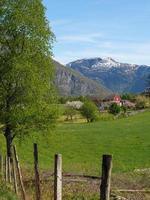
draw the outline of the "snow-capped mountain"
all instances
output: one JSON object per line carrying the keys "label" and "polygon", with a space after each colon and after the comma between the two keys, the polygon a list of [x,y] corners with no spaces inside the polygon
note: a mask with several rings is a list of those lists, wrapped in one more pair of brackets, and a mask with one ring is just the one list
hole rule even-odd
{"label": "snow-capped mountain", "polygon": [[67,66],[79,72],[85,76],[92,79],[97,81],[114,92],[120,92],[118,93],[128,92],[132,92],[136,93],[141,92],[145,89],[147,83],[146,82],[147,77],[150,72],[150,66],[122,63],[118,62],[113,59],[109,57],[104,59],[100,58],[82,59],[67,64]]}

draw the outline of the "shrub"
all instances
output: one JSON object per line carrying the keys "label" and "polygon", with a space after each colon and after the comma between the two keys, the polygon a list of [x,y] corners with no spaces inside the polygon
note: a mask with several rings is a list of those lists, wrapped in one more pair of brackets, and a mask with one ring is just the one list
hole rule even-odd
{"label": "shrub", "polygon": [[84,104],[81,109],[81,113],[83,117],[84,116],[87,120],[87,122],[92,122],[97,120],[98,118],[98,109],[94,103],[90,101],[86,101],[85,103],[84,101]]}
{"label": "shrub", "polygon": [[121,109],[121,107],[115,103],[112,103],[109,108],[109,112],[112,114],[116,115],[120,113]]}
{"label": "shrub", "polygon": [[121,98],[123,100],[128,100],[134,102],[135,100],[135,95],[134,94],[126,93],[122,95]]}
{"label": "shrub", "polygon": [[150,99],[147,97],[140,95],[136,97],[136,108],[138,109],[142,109],[150,107]]}
{"label": "shrub", "polygon": [[124,114],[127,112],[127,107],[123,105],[121,108]]}

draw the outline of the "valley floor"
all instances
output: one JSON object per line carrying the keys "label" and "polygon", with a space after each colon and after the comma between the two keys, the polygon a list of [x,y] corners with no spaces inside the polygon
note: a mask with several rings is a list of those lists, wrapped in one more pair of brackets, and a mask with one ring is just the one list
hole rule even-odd
{"label": "valley floor", "polygon": [[[15,141],[17,147],[19,158],[23,172],[23,176],[27,178],[33,175],[33,142],[37,142],[39,151],[39,167],[41,171],[45,171],[51,173],[53,172],[54,158],[54,153],[61,153],[63,157],[63,173],[69,173],[82,174],[100,176],[101,172],[101,158],[103,154],[113,154],[113,189],[148,189],[150,186],[150,133],[150,110],[136,115],[125,118],[113,120],[103,120],[92,123],[59,123],[56,128],[56,129],[47,134],[39,133],[34,133],[22,141],[18,140]],[[144,200],[149,199],[149,194],[145,194],[143,199],[142,194],[131,194],[125,193],[120,195],[128,196],[138,200],[137,195],[138,195],[140,200]],[[0,147],[2,152],[5,152],[5,144],[3,136],[0,134]],[[99,187],[96,183],[94,192],[97,196]],[[79,191],[81,197],[84,190],[80,192],[76,185],[74,190]],[[84,183],[80,184],[79,188],[85,188]],[[91,199],[95,199],[98,197],[91,197]],[[86,188],[87,188],[92,184],[90,183]],[[73,188],[69,184],[68,187]],[[83,198],[75,198],[79,200]],[[69,199],[75,199],[74,197]]]}
{"label": "valley floor", "polygon": [[[150,168],[150,110],[145,112],[126,118],[104,121],[100,121],[92,123],[59,124],[56,129],[47,134],[35,133],[30,136],[22,141],[17,140],[15,142],[17,145],[18,152],[21,163],[28,169],[32,168],[33,160],[33,142],[37,142],[39,150],[39,164],[41,169],[53,169],[53,162],[55,153],[61,153],[63,157],[63,168],[64,172],[71,172],[81,174],[99,175],[101,163],[102,154],[113,154],[113,173],[127,172],[131,172],[137,169]],[[3,138],[1,135],[0,146],[3,151],[5,146]]]}

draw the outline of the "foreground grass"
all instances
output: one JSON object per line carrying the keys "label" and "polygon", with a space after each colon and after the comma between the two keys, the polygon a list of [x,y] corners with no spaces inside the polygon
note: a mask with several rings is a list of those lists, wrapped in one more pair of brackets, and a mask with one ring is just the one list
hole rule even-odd
{"label": "foreground grass", "polygon": [[[150,155],[149,157],[150,149],[150,111],[147,112],[138,114],[138,115],[127,118],[120,119],[116,120],[102,121],[86,124],[88,123],[72,124],[59,124],[54,132],[46,135],[41,134],[34,134],[29,138],[25,139],[22,143],[16,140],[17,147],[20,160],[22,164],[25,167],[30,169],[33,168],[33,142],[37,142],[39,149],[39,160],[41,169],[48,169],[52,170],[54,161],[53,160],[55,153],[61,153],[63,156],[63,170],[67,172],[82,173],[87,174],[98,175],[100,172],[100,162],[102,154],[107,154],[105,153],[113,154],[113,167],[114,173],[117,173],[133,171],[135,169],[146,168],[150,168]],[[3,137],[1,135],[0,140],[0,145],[3,151],[5,146]]]}
{"label": "foreground grass", "polygon": [[10,189],[10,188],[5,185],[5,184],[0,181],[0,200],[18,200],[18,199],[15,195]]}
{"label": "foreground grass", "polygon": [[[116,196],[120,196],[128,198],[126,199],[139,200],[149,200],[150,198],[150,194],[148,193],[136,192],[137,193],[121,192],[120,192],[115,189],[134,189],[139,190],[144,189],[148,191],[149,191],[150,183],[150,174],[124,173],[119,175],[113,174],[112,178],[111,191],[111,200],[115,200],[117,199],[112,197],[115,195]],[[65,179],[63,179],[63,199],[68,200],[98,200],[99,198],[99,180],[93,180],[81,181],[81,179],[79,179],[73,182]],[[47,200],[53,200],[53,181],[52,179],[48,181],[45,181],[47,182],[42,181],[41,186],[41,191],[42,199]],[[34,200],[35,198],[35,187],[32,181],[26,185],[26,186],[26,191],[28,196],[30,200]]]}

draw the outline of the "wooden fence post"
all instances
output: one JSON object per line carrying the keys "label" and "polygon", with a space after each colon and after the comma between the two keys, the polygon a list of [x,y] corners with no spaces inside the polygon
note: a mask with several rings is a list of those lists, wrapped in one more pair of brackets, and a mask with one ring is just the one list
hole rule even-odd
{"label": "wooden fence post", "polygon": [[13,155],[12,162],[12,169],[13,181],[15,193],[18,195],[18,190],[17,181],[16,174],[16,170],[15,165],[16,167],[15,162],[14,156]]}
{"label": "wooden fence post", "polygon": [[26,200],[26,195],[24,185],[23,183],[21,171],[18,158],[16,150],[16,148],[17,147],[13,146],[14,154],[16,165],[17,170],[20,184],[21,188],[21,189],[23,200]]}
{"label": "wooden fence post", "polygon": [[3,156],[1,154],[0,158],[0,162],[1,166],[0,165],[1,171],[1,175],[3,181],[4,173],[4,167]]}
{"label": "wooden fence post", "polygon": [[111,179],[112,163],[112,155],[103,155],[102,166],[102,175],[100,189],[100,200],[110,200],[110,185]]}
{"label": "wooden fence post", "polygon": [[60,154],[56,154],[58,155],[55,155],[55,159],[54,174],[54,200],[62,200],[62,156]]}
{"label": "wooden fence post", "polygon": [[5,182],[8,182],[8,159],[6,154],[5,159]]}
{"label": "wooden fence post", "polygon": [[38,150],[37,145],[38,144],[34,143],[34,164],[35,178],[35,186],[36,196],[36,200],[40,200],[41,198],[40,183],[39,173],[38,166]]}

